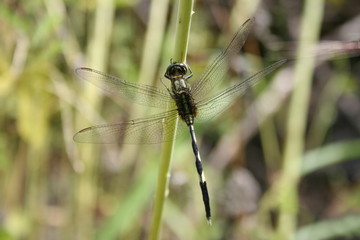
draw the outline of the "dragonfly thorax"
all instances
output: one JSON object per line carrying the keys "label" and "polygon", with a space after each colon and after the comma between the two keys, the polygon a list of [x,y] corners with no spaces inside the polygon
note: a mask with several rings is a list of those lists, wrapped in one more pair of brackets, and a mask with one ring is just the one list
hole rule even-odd
{"label": "dragonfly thorax", "polygon": [[[170,94],[173,98],[177,98],[175,96],[179,95],[183,93],[190,95],[191,93],[191,89],[190,85],[187,81],[191,76],[192,78],[192,72],[190,68],[185,64],[184,63],[174,62],[170,61],[171,63],[168,67],[164,75],[165,77],[171,81],[171,92],[168,88]],[[188,75],[188,69],[190,73]]]}
{"label": "dragonfly thorax", "polygon": [[[190,68],[186,64],[182,63],[174,62],[171,61],[171,63],[167,69],[164,76],[171,81],[171,91],[169,88],[168,90],[171,96],[174,100],[176,104],[179,116],[182,120],[186,122],[187,125],[192,125],[196,116],[197,112],[197,108],[194,100],[192,96],[191,89],[190,85],[187,80],[192,76],[192,72]],[[189,69],[189,75],[187,73]]]}
{"label": "dragonfly thorax", "polygon": [[184,78],[180,78],[178,79],[174,79],[172,82],[172,94],[178,95],[177,94],[185,93],[189,94],[191,93],[191,89],[189,83]]}

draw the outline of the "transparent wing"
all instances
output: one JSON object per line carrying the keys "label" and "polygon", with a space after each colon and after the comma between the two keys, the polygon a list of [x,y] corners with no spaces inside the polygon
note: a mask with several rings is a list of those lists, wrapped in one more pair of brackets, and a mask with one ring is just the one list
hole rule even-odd
{"label": "transparent wing", "polygon": [[249,88],[257,83],[267,75],[279,67],[288,60],[284,59],[278,61],[267,67],[261,71],[255,74],[243,81],[221,92],[215,96],[197,103],[198,109],[198,114],[195,121],[204,121],[210,119],[214,117],[226,109],[232,103],[235,98],[244,94],[247,90]]}
{"label": "transparent wing", "polygon": [[192,89],[193,94],[196,101],[206,98],[211,91],[215,86],[221,82],[225,75],[228,70],[228,57],[234,54],[239,53],[246,40],[251,29],[254,23],[254,18],[247,20],[240,28],[234,36],[229,44],[211,64],[207,68],[197,81],[193,84]]}
{"label": "transparent wing", "polygon": [[155,87],[132,82],[128,82],[93,69],[89,68],[77,68],[75,71],[78,77],[89,82],[102,89],[114,95],[120,96],[128,99],[136,103],[152,107],[165,108],[169,102],[174,102],[168,92],[159,89]]}
{"label": "transparent wing", "polygon": [[[146,118],[142,118],[120,123],[116,124],[99,125],[83,129],[74,135],[74,141],[84,143],[112,143],[141,144],[149,144],[165,142],[171,140],[172,134],[171,136],[168,132],[163,130],[167,128],[171,121],[175,119],[178,115],[177,110],[172,110],[167,112],[162,113]],[[186,125],[181,122],[178,127],[177,136],[181,133]]]}

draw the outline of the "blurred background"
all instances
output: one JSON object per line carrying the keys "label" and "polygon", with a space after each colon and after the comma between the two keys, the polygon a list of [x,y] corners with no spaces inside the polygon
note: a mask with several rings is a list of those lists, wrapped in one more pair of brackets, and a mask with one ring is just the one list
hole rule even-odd
{"label": "blurred background", "polygon": [[[176,10],[176,2],[164,0],[98,0],[34,0],[3,0],[0,6],[0,239],[147,239],[150,223],[161,145],[109,145],[81,144],[73,142],[72,137],[79,130],[96,124],[121,122],[131,118],[148,116],[153,110],[105,94],[100,89],[76,78],[74,72],[75,67],[90,67],[127,80],[163,87],[158,79],[164,74],[173,50]],[[278,226],[279,206],[278,194],[282,189],[277,184],[283,171],[283,159],[289,109],[289,101],[293,88],[293,64],[287,64],[259,84],[231,106],[229,110],[213,121],[195,126],[208,182],[213,212],[213,226],[209,227],[206,222],[189,136],[185,133],[177,138],[173,155],[169,192],[164,211],[162,239],[277,239],[275,233]],[[325,2],[319,42],[316,52],[309,52],[309,56],[317,58],[309,100],[309,111],[306,117],[306,133],[302,142],[304,153],[297,171],[301,173],[296,208],[296,239],[360,239],[360,109],[359,86],[360,73],[359,42],[348,42],[360,39],[360,2],[356,0],[329,0]],[[256,23],[240,56],[230,62],[232,69],[228,84],[258,71],[276,60],[294,56],[302,19],[303,1],[261,1],[247,0],[201,1],[195,1],[187,60],[194,72],[193,81],[229,41],[234,33],[247,19],[255,15]]]}

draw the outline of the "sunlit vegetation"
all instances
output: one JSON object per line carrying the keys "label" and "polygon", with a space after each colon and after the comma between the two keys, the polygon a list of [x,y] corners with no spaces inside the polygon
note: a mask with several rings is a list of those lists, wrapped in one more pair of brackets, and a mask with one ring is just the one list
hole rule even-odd
{"label": "sunlit vegetation", "polygon": [[[240,0],[236,1],[195,1],[187,60],[194,72],[193,82],[246,19],[254,16],[256,24],[240,55],[230,60],[231,72],[221,88],[262,69],[277,60],[290,57],[294,59],[261,82],[216,119],[196,126],[213,209],[213,226],[207,226],[192,153],[190,138],[186,132],[177,137],[171,163],[169,194],[165,203],[160,239],[299,239],[357,239],[360,235],[360,152],[359,43],[349,42],[360,39],[360,1],[352,0],[327,1],[311,9],[319,21],[306,14],[306,1],[267,1]],[[129,119],[146,116],[157,111],[105,94],[99,89],[76,78],[73,70],[78,67],[89,67],[103,71],[126,80],[163,87],[159,80],[173,55],[176,10],[176,1],[124,1],[72,1],[52,0],[44,1],[0,1],[0,239],[147,239],[151,223],[155,189],[162,145],[110,145],[80,144],[73,141],[73,134],[83,128],[96,124],[120,122]],[[309,36],[300,26],[310,22]],[[300,56],[295,47],[299,41],[304,50]],[[297,65],[301,61],[309,64],[307,71]],[[301,85],[306,77],[310,78],[305,89]],[[295,92],[299,97],[299,104],[294,104]],[[293,135],[294,128],[301,133]]]}

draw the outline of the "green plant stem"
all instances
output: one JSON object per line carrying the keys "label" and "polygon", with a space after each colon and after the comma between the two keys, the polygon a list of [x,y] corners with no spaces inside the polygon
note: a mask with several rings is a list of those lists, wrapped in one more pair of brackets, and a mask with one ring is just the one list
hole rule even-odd
{"label": "green plant stem", "polygon": [[[94,232],[94,222],[93,213],[96,205],[97,185],[97,181],[98,175],[97,168],[99,152],[98,146],[81,146],[79,149],[79,155],[85,167],[83,172],[78,176],[77,183],[77,192],[76,223],[77,223],[75,235],[77,239],[90,239]],[[87,61],[86,65],[94,68],[103,71],[106,66],[110,47],[110,38],[113,28],[113,20],[115,8],[114,0],[97,0],[93,33],[90,37],[90,44],[87,50]],[[88,84],[83,87],[82,95],[86,100],[87,104],[95,109],[99,109],[102,98],[98,95],[98,90]],[[77,129],[80,129],[80,125],[83,126],[84,122],[83,116],[79,113],[76,118]]]}
{"label": "green plant stem", "polygon": [[190,31],[192,12],[193,14],[193,8],[194,0],[180,0],[179,3],[178,17],[176,33],[176,37],[174,55],[174,60],[177,62],[181,62],[185,63],[186,61],[187,52],[188,48],[188,43]]}
{"label": "green plant stem", "polygon": [[314,59],[304,55],[312,50],[309,47],[315,44],[318,38],[323,12],[324,4],[324,0],[311,1],[313,0],[306,0],[301,26],[300,44],[297,55],[298,59],[295,64],[294,91],[290,103],[289,116],[287,124],[287,136],[285,146],[283,169],[278,188],[279,192],[279,219],[277,231],[275,239],[280,240],[285,240],[294,239],[294,234],[296,226],[296,221],[298,210],[298,197],[297,188],[301,173],[301,157],[303,153],[305,129],[311,88],[311,80],[314,67]]}
{"label": "green plant stem", "polygon": [[[171,125],[172,126],[164,130],[171,133],[173,137],[172,141],[167,142],[163,144],[163,148],[161,157],[156,189],[155,200],[153,209],[152,220],[149,237],[150,240],[155,240],[159,239],[160,234],[163,211],[165,200],[167,193],[170,166],[174,144],[177,123],[179,119],[175,119]],[[180,0],[178,4],[178,14],[176,36],[175,48],[173,60],[177,62],[186,62],[186,58],[187,52],[190,27],[193,5],[193,0]]]}

